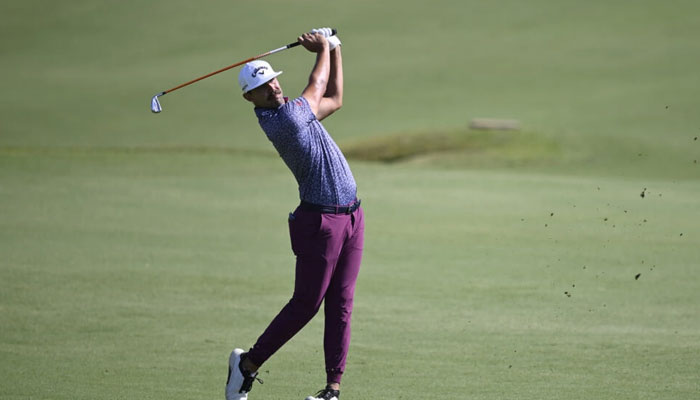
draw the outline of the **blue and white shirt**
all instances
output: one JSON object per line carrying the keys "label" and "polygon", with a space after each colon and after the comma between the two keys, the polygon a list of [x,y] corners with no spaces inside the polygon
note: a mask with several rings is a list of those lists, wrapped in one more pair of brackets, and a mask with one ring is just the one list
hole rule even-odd
{"label": "blue and white shirt", "polygon": [[336,144],[321,123],[314,115],[307,100],[302,96],[285,103],[278,108],[255,108],[259,123],[263,130],[295,177],[299,187],[300,200],[310,203],[333,206],[351,204],[356,198],[356,184],[346,159]]}

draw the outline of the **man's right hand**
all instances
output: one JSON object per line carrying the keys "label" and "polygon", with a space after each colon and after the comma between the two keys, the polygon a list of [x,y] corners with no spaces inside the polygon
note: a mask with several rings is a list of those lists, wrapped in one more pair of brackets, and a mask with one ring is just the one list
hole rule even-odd
{"label": "man's right hand", "polygon": [[317,53],[321,52],[326,48],[330,48],[327,39],[320,33],[314,33],[310,32],[304,34],[298,38],[298,42],[306,49],[311,52]]}

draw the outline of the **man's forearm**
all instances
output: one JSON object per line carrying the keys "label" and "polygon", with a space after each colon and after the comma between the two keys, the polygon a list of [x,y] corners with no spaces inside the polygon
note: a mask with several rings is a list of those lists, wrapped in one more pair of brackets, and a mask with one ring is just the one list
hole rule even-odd
{"label": "man's forearm", "polygon": [[315,92],[322,94],[326,92],[328,87],[331,68],[330,67],[330,55],[327,46],[322,50],[317,53],[316,61],[309,78],[309,86],[313,87]]}
{"label": "man's forearm", "polygon": [[328,98],[332,98],[340,104],[342,104],[343,92],[343,70],[342,61],[341,46],[337,46],[334,50],[330,51],[330,69],[329,78],[324,97]]}
{"label": "man's forearm", "polygon": [[[307,99],[312,111],[318,120],[322,120],[337,110],[342,106],[343,86],[343,80],[342,59],[339,45],[332,51],[330,51],[326,39],[321,36],[310,36],[310,34],[306,34],[299,38],[305,47],[309,50],[317,53],[316,61],[311,73],[307,87],[303,91],[302,96]],[[323,40],[319,49],[317,41],[319,38]]]}

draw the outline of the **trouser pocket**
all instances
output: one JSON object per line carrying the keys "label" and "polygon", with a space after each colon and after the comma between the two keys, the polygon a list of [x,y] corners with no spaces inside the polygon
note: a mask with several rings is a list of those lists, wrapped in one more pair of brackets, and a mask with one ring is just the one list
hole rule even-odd
{"label": "trouser pocket", "polygon": [[298,256],[307,252],[313,248],[313,241],[317,236],[321,226],[322,217],[320,213],[301,210],[298,207],[294,212],[289,214],[288,221],[291,246],[293,253]]}

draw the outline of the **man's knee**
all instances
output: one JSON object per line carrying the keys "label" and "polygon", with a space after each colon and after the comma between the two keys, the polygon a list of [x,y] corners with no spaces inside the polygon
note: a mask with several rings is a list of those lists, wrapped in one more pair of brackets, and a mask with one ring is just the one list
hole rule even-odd
{"label": "man's knee", "polygon": [[315,301],[312,299],[306,299],[295,294],[293,298],[290,301],[289,305],[293,312],[298,318],[303,319],[309,320],[315,316],[318,311],[320,307],[320,301]]}
{"label": "man's knee", "polygon": [[353,307],[353,297],[341,297],[339,298],[326,298],[324,310],[326,315],[330,314],[337,315],[342,319],[349,318],[352,313]]}

